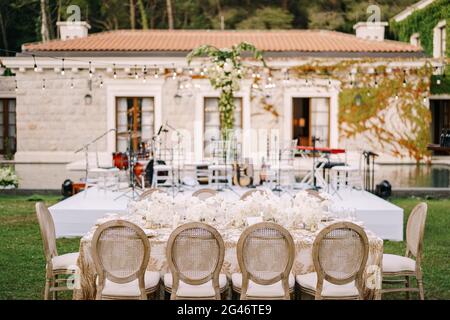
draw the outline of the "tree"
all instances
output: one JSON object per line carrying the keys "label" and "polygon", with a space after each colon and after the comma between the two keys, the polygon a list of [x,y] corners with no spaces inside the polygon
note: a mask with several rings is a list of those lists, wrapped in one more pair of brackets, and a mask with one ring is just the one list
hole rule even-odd
{"label": "tree", "polygon": [[237,25],[237,29],[291,29],[294,16],[287,11],[279,8],[270,7],[266,7],[261,9],[257,9],[254,15],[244,20]]}
{"label": "tree", "polygon": [[168,26],[169,30],[175,29],[174,28],[174,21],[173,17],[172,4],[171,0],[166,0],[167,11],[168,21]]}
{"label": "tree", "polygon": [[47,1],[45,0],[40,0],[41,26],[41,39],[44,43],[50,40],[50,35],[49,30],[47,12],[48,14]]}
{"label": "tree", "polygon": [[135,7],[134,0],[130,0],[129,2],[130,16],[130,23],[131,29],[133,29],[134,30],[136,26],[135,9]]}
{"label": "tree", "polygon": [[138,7],[140,15],[141,21],[142,29],[147,30],[148,28],[148,21],[145,9],[144,4],[142,0],[137,0]]}

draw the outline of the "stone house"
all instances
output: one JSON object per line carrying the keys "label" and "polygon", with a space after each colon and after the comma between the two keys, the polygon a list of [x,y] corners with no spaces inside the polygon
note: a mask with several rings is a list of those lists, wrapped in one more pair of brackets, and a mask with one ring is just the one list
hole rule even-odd
{"label": "stone house", "polygon": [[[84,154],[74,152],[93,139],[107,133],[104,137],[90,147],[90,155],[97,154],[101,162],[110,162],[113,152],[127,150],[126,142],[116,134],[132,127],[142,135],[132,143],[135,149],[140,141],[148,141],[164,126],[174,128],[182,135],[186,163],[198,163],[209,157],[208,144],[219,135],[218,92],[213,90],[208,80],[207,59],[197,59],[189,66],[185,56],[198,45],[211,44],[223,49],[243,41],[250,42],[263,51],[268,67],[264,67],[249,58],[243,58],[249,67],[236,95],[235,127],[239,132],[237,138],[242,156],[253,159],[258,166],[267,151],[267,145],[276,137],[281,141],[297,138],[302,145],[310,145],[312,136],[321,138],[318,146],[347,148],[357,158],[361,151],[369,149],[380,153],[379,161],[390,162],[420,161],[430,158],[425,145],[430,142],[429,115],[430,78],[442,61],[426,55],[420,46],[384,39],[386,23],[360,23],[355,26],[356,35],[320,30],[262,31],[151,30],[145,31],[114,31],[88,35],[88,23],[59,23],[62,39],[41,43],[23,44],[22,52],[13,57],[1,57],[2,64],[12,70],[15,76],[0,77],[0,95],[4,119],[2,124],[3,138],[8,137],[9,148],[3,142],[1,151],[8,149],[14,154],[13,163],[20,179],[20,187],[26,189],[58,189],[65,178],[79,179],[82,175]],[[166,139],[168,144],[176,142],[177,132],[169,129]]]}

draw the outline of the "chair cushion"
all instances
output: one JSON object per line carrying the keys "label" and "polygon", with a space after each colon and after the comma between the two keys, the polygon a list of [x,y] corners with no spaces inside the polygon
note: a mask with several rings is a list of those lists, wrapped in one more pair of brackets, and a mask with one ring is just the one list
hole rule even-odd
{"label": "chair cushion", "polygon": [[[358,296],[359,294],[354,281],[347,284],[341,285],[336,285],[324,280],[323,287],[321,295],[323,297],[347,297]],[[310,273],[296,276],[296,280],[298,284],[302,287],[310,290],[315,292],[317,283],[317,275],[314,271],[314,273]]]}
{"label": "chair cushion", "polygon": [[[104,288],[102,292],[102,296],[125,297],[140,297],[140,292],[139,288],[138,279],[136,279],[128,283],[122,284],[115,283],[107,279],[106,279]],[[145,288],[146,292],[151,291],[151,289],[156,289],[157,285],[158,285],[160,280],[160,276],[159,272],[151,272],[147,271],[144,276]]]}
{"label": "chair cushion", "polygon": [[79,255],[78,251],[74,253],[69,253],[53,257],[52,262],[52,266],[53,270],[75,270],[77,267],[77,262]]}
{"label": "chair cushion", "polygon": [[416,264],[414,260],[410,258],[402,256],[395,255],[389,254],[383,254],[382,269],[382,271],[388,273],[392,273],[404,271],[410,271],[414,272],[415,270]]}
{"label": "chair cushion", "polygon": [[[211,280],[201,285],[193,285],[187,284],[182,281],[180,281],[177,293],[177,297],[189,297],[193,298],[208,297],[214,297],[215,293],[212,284],[212,280]],[[222,292],[226,289],[227,285],[227,279],[225,274],[219,274],[219,283],[220,291]],[[173,281],[171,272],[164,275],[164,283],[165,287],[171,289]]]}
{"label": "chair cushion", "polygon": [[[261,285],[254,282],[250,280],[247,292],[247,296],[252,297],[260,297],[265,298],[270,297],[274,298],[275,297],[284,297],[284,291],[281,280],[274,284],[270,285]],[[232,276],[232,281],[233,287],[239,291],[242,287],[242,273],[233,273]],[[290,273],[288,283],[289,281],[289,288],[292,289],[294,288],[295,282],[294,276]]]}

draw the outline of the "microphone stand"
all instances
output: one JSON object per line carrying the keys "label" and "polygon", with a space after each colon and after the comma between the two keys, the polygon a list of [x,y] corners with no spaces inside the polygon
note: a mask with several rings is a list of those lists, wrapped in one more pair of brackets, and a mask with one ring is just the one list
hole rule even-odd
{"label": "microphone stand", "polygon": [[178,159],[177,172],[177,184],[178,192],[184,193],[183,184],[181,178],[181,159],[180,150],[181,142],[183,138],[183,136],[180,131],[168,124],[168,122],[166,122],[166,126],[170,129],[176,132],[177,136],[177,155]]}
{"label": "microphone stand", "polygon": [[[85,181],[86,183],[88,178],[89,164],[89,159],[88,155],[89,151],[89,147],[96,142],[101,139],[109,133],[117,130],[114,128],[108,130],[102,134],[83,146],[79,149],[75,151],[75,154],[80,153],[78,152],[84,151],[85,155]],[[96,152],[97,164],[98,166],[98,151],[96,148]]]}
{"label": "microphone stand", "polygon": [[315,136],[312,136],[313,148],[313,190],[317,190],[316,191],[319,189],[317,185],[316,176],[316,142],[320,141],[321,139]]}

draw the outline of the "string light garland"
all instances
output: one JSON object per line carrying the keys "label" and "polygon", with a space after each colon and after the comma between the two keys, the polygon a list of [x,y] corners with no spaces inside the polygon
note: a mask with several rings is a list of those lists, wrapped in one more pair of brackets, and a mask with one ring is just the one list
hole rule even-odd
{"label": "string light garland", "polygon": [[63,77],[65,74],[65,68],[64,63],[65,59],[63,57],[62,61],[62,65],[61,74]]}
{"label": "string light garland", "polygon": [[93,62],[89,61],[89,76],[91,80],[93,76],[92,67],[92,63]]}
{"label": "string light garland", "polygon": [[34,62],[34,67],[33,68],[36,73],[38,70],[36,59],[35,55],[34,54],[32,55]]}
{"label": "string light garland", "polygon": [[[66,73],[66,61],[71,61],[75,62],[86,63],[86,60],[76,59],[72,58],[49,56],[44,55],[38,52],[20,52],[4,49],[0,49],[0,51],[31,56],[33,60],[33,70],[38,73],[39,69],[37,62],[37,57],[42,58],[61,60],[61,68],[60,73],[63,77]],[[117,67],[116,63],[100,61],[95,61],[97,65],[113,66],[113,78],[118,79],[117,71]],[[93,65],[93,61],[88,61],[89,78],[92,79],[94,76]],[[354,69],[350,73],[351,80],[350,82],[350,86],[355,87],[357,82],[354,80],[353,71],[357,74],[359,70]],[[172,78],[175,79],[179,76],[174,64],[172,62]],[[374,86],[378,87],[379,83],[377,70],[375,68],[374,75]],[[403,69],[404,76],[402,84],[405,88],[408,82],[407,79],[407,70]],[[200,72],[200,76],[205,76],[208,70],[203,64]],[[289,81],[289,69],[287,69],[283,81],[286,85]],[[142,81],[145,83],[147,79],[147,69],[145,65],[142,78]],[[155,63],[155,71],[153,76],[155,79],[159,78],[159,69]],[[261,73],[253,71],[252,77],[255,79],[261,79]],[[193,68],[184,68],[191,77],[195,74]],[[446,75],[444,71],[442,77],[436,79],[436,84],[441,86],[442,80],[441,78],[445,78]],[[135,78],[139,79],[139,74],[137,69],[137,65],[134,65],[135,69]],[[269,82],[265,87],[269,89],[274,87],[274,84]],[[19,87],[18,81],[16,80],[15,90],[17,91]],[[386,74],[392,71],[390,67],[386,68]],[[331,79],[328,79],[328,87],[332,86]],[[45,82],[48,80],[53,80],[48,78],[42,83],[45,91]],[[308,77],[305,81],[307,85],[311,85]],[[34,80],[20,80],[20,82],[31,82]],[[435,69],[437,73],[440,67],[436,65]],[[241,74],[242,70],[238,69],[236,73]],[[121,67],[129,66],[127,64],[121,64]],[[71,88],[73,83],[73,78],[71,78]],[[56,81],[62,80],[60,79],[53,79]],[[167,66],[162,68],[167,69]],[[193,85],[193,87],[199,87],[197,86]]]}

